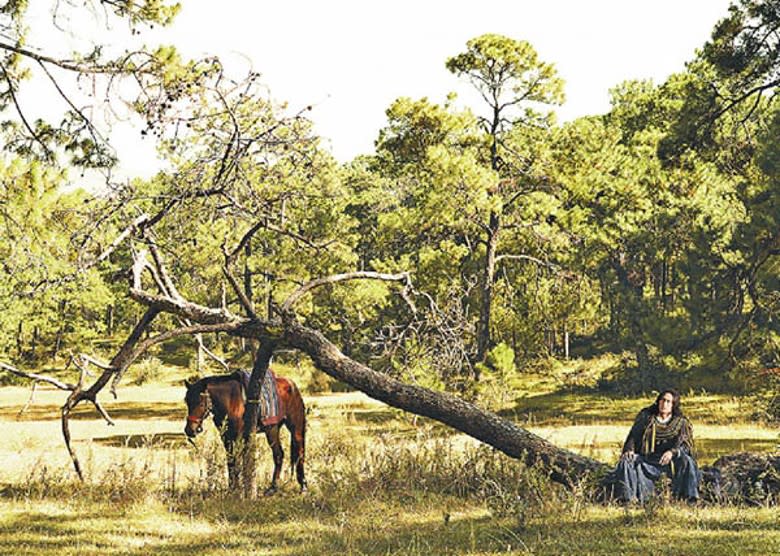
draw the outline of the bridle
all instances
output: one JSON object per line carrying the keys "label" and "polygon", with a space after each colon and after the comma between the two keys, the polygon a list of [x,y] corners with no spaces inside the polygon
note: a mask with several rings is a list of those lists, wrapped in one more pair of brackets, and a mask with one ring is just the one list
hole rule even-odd
{"label": "bridle", "polygon": [[212,402],[207,388],[200,394],[200,402],[198,407],[205,405],[205,409],[200,417],[196,417],[188,414],[187,421],[196,425],[196,430],[198,433],[202,432],[202,426],[203,422],[210,414],[212,410]]}

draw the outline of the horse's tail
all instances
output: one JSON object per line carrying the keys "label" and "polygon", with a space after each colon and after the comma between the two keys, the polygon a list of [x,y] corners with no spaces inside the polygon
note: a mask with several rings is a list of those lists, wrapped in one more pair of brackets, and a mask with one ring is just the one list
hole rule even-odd
{"label": "horse's tail", "polygon": [[290,427],[290,436],[291,440],[290,449],[290,456],[291,472],[295,473],[296,468],[298,464],[305,456],[306,416],[306,411],[301,394],[297,386],[293,381],[288,379],[291,388],[290,401],[287,414],[288,423]]}

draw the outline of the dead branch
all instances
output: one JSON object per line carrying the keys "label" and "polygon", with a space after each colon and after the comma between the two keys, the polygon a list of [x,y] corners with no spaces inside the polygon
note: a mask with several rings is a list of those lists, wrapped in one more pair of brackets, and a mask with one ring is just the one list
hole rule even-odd
{"label": "dead branch", "polygon": [[149,220],[149,216],[144,213],[138,217],[117,236],[114,240],[89,266],[94,266],[106,260],[116,249],[120,245],[129,237],[133,234],[138,232]]}
{"label": "dead branch", "polygon": [[223,274],[227,280],[237,297],[241,305],[249,318],[255,320],[258,318],[254,308],[254,305],[241,288],[235,278],[229,270],[227,266],[223,265],[222,270]]}
{"label": "dead branch", "polygon": [[182,297],[174,285],[164,265],[156,245],[154,241],[144,234],[148,241],[148,246],[154,262],[154,266],[150,269],[157,274],[160,290],[170,297],[180,300],[183,299]]}
{"label": "dead branch", "polygon": [[30,396],[27,401],[17,414],[17,419],[21,417],[24,413],[34,401],[34,399],[38,384],[39,384],[37,380],[32,382],[31,392]]}
{"label": "dead branch", "polygon": [[93,365],[103,370],[112,370],[112,367],[108,364],[102,362],[86,354],[82,353],[78,355],[82,361]]}
{"label": "dead branch", "polygon": [[[281,309],[284,313],[292,310],[292,306],[304,295],[311,290],[324,285],[331,284],[343,281],[359,279],[370,279],[384,281],[398,281],[403,282],[404,286],[403,294],[411,288],[411,279],[409,273],[405,272],[398,274],[390,274],[371,271],[360,271],[356,272],[333,275],[313,280],[305,284],[292,293],[282,305]],[[414,313],[416,309],[408,296],[404,294],[404,299],[410,306]]]}
{"label": "dead branch", "polygon": [[78,385],[60,381],[51,377],[34,373],[27,373],[5,363],[0,362],[0,368],[18,376],[36,381],[44,382],[52,385],[59,389],[67,391],[72,391],[76,389]]}
{"label": "dead branch", "polygon": [[199,349],[203,350],[207,355],[225,369],[226,372],[230,372],[230,368],[228,364],[221,358],[205,346],[202,333],[198,333],[194,335],[194,336]]}
{"label": "dead branch", "polygon": [[15,91],[16,87],[13,81],[10,77],[4,65],[0,64],[0,68],[5,78],[8,88],[8,92],[11,98],[18,116],[32,138],[42,147],[47,159],[53,159],[53,154],[51,150],[31,126],[18,102],[17,96]]}

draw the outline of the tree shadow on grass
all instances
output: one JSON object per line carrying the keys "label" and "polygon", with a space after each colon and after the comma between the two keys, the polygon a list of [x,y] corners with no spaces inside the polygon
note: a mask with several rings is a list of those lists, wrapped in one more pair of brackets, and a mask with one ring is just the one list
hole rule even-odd
{"label": "tree shadow on grass", "polygon": [[695,445],[697,456],[702,463],[708,464],[713,462],[722,456],[728,455],[740,452],[765,453],[771,453],[780,449],[780,439],[733,438],[722,439],[702,438],[695,439]]}
{"label": "tree shadow on grass", "polygon": [[[315,513],[307,520],[302,508],[293,507],[287,512],[274,510],[261,501],[252,512],[201,516],[223,524],[223,532],[190,541],[183,536],[154,548],[169,554],[190,554],[198,550],[230,549],[241,553],[256,552],[274,554],[478,554],[505,552],[543,554],[594,554],[641,553],[658,542],[658,530],[664,531],[664,542],[673,546],[676,554],[719,553],[717,549],[741,546],[748,552],[767,546],[766,542],[777,544],[780,540],[777,525],[767,521],[742,522],[702,517],[691,510],[681,508],[682,516],[657,515],[641,509],[623,513],[617,509],[606,514],[578,518],[569,513],[542,516],[521,523],[517,516],[499,518],[485,515],[447,519],[443,510],[439,517],[430,513],[416,520],[412,510],[402,514],[397,510],[378,512],[368,517],[358,509],[337,511],[330,515]],[[703,529],[696,531],[695,523]]]}
{"label": "tree shadow on grass", "polygon": [[[105,405],[107,411],[111,417],[117,419],[140,420],[146,420],[181,421],[183,426],[187,416],[187,409],[184,401],[175,403],[167,402],[119,402]],[[94,409],[86,406],[85,410],[94,415]]]}
{"label": "tree shadow on grass", "polygon": [[124,434],[93,438],[92,442],[103,446],[127,448],[151,448],[170,449],[189,448],[186,437],[183,433],[155,433],[153,434]]}
{"label": "tree shadow on grass", "polygon": [[[261,503],[251,515],[209,516],[209,521],[222,521],[222,532],[191,540],[181,536],[152,548],[163,553],[186,555],[227,549],[238,554],[258,553],[268,554],[465,554],[506,549],[506,543],[495,541],[501,529],[488,517],[461,519],[445,524],[444,519],[411,523],[406,519],[395,519],[394,515],[378,515],[375,520],[366,521],[365,516],[341,513],[331,516],[316,515],[307,520],[305,515],[291,515],[264,509]],[[147,547],[131,553],[141,555],[149,552]]]}
{"label": "tree shadow on grass", "polygon": [[[498,411],[501,416],[523,424],[542,426],[557,426],[575,424],[603,424],[632,423],[640,410],[654,402],[655,395],[651,393],[640,397],[628,397],[622,394],[605,392],[583,388],[576,389],[563,389],[534,396],[515,398],[513,408]],[[754,409],[754,402],[749,398],[720,394],[702,393],[682,396],[682,409],[695,426],[702,423],[715,424],[731,424],[735,422],[747,422]]]}
{"label": "tree shadow on grass", "polygon": [[19,512],[11,519],[4,520],[0,525],[0,554],[17,554],[22,553],[45,554],[55,554],[72,553],[73,549],[78,546],[99,548],[104,542],[96,541],[94,532],[83,526],[93,520],[107,518],[104,513],[96,511],[80,511],[69,514],[57,513],[55,516],[34,511]]}
{"label": "tree shadow on grass", "polygon": [[17,554],[22,542],[25,550],[37,554],[202,554],[221,553],[250,554],[473,554],[477,553],[590,554],[644,553],[662,537],[665,546],[672,546],[674,554],[699,554],[736,553],[772,553],[780,547],[780,525],[764,513],[718,511],[674,505],[668,508],[624,510],[613,506],[580,512],[571,508],[523,519],[516,511],[504,517],[491,516],[473,505],[462,513],[464,499],[431,497],[423,493],[411,493],[408,505],[395,496],[388,500],[339,495],[303,497],[285,491],[276,497],[247,502],[234,498],[182,500],[159,515],[160,522],[150,529],[150,516],[138,515],[112,503],[98,504],[96,508],[53,515],[33,510],[21,511],[0,523],[0,553]]}
{"label": "tree shadow on grass", "polygon": [[640,409],[649,403],[642,400],[608,395],[560,390],[531,397],[523,397],[515,399],[515,407],[499,411],[500,416],[525,424],[542,426],[596,423],[615,423],[632,421]]}
{"label": "tree shadow on grass", "polygon": [[[182,420],[182,423],[186,418],[186,407],[184,403],[154,402],[145,403],[141,402],[111,402],[103,404],[109,415],[115,419],[146,420]],[[39,404],[30,406],[23,414],[18,415],[22,405],[0,408],[0,418],[17,420],[22,422],[47,420],[59,418],[61,414],[61,406],[54,404]],[[94,407],[85,401],[71,413],[71,419],[80,420],[100,418]]]}

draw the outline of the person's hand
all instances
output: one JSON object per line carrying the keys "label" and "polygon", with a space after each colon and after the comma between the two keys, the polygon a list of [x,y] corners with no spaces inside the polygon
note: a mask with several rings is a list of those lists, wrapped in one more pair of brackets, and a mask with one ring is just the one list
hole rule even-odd
{"label": "person's hand", "polygon": [[671,450],[667,450],[667,451],[663,453],[661,457],[659,462],[661,465],[665,465],[669,464],[672,459],[673,455],[673,453]]}
{"label": "person's hand", "polygon": [[635,453],[632,449],[622,453],[621,456],[621,460],[624,461],[633,461],[635,457]]}

